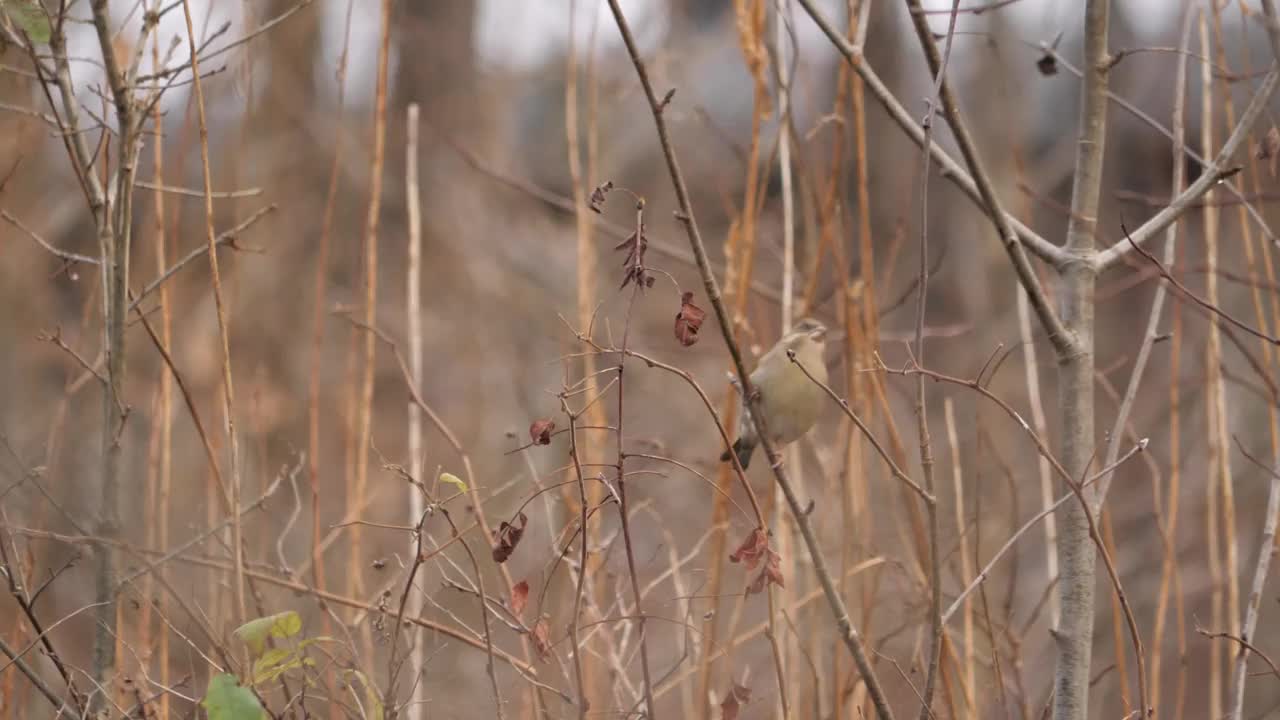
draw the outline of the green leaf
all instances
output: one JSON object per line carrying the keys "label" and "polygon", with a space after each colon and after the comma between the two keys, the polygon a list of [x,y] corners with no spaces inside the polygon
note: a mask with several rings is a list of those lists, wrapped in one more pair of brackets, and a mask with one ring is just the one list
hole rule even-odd
{"label": "green leaf", "polygon": [[265,648],[265,643],[268,637],[284,639],[297,635],[301,630],[301,619],[296,611],[286,611],[247,622],[235,630],[234,634],[249,646],[255,657],[262,656]]}
{"label": "green leaf", "polygon": [[451,473],[445,472],[440,475],[440,480],[453,485],[457,487],[460,492],[464,493],[469,492],[469,489],[465,482]]}
{"label": "green leaf", "polygon": [[277,648],[268,650],[253,664],[253,685],[259,685],[271,681],[289,670],[302,666],[302,659],[295,651],[290,649]]}
{"label": "green leaf", "polygon": [[34,43],[47,43],[51,40],[52,28],[48,16],[35,0],[11,0],[1,3],[13,21],[19,25],[30,37]]}
{"label": "green leaf", "polygon": [[359,680],[365,691],[365,709],[366,717],[370,720],[384,720],[384,712],[383,707],[376,689],[369,681],[366,675],[360,671],[355,669],[348,671]]}
{"label": "green leaf", "polygon": [[266,712],[252,691],[239,685],[234,675],[224,673],[214,676],[211,680],[205,696],[201,703],[208,715],[209,720],[261,720],[266,717]]}

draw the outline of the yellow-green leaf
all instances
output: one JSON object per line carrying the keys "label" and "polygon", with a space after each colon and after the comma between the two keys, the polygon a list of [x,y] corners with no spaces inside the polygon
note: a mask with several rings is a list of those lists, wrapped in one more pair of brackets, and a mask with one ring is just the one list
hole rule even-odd
{"label": "yellow-green leaf", "polygon": [[455,486],[459,491],[464,493],[469,492],[469,489],[465,482],[451,473],[445,472],[440,475],[440,480]]}
{"label": "yellow-green leaf", "polygon": [[365,702],[366,706],[364,710],[369,720],[384,720],[384,714],[383,707],[376,688],[370,683],[366,675],[358,670],[352,670],[348,672],[359,680],[365,691]]}
{"label": "yellow-green leaf", "polygon": [[47,15],[35,0],[10,0],[6,2],[0,2],[13,20],[17,24],[27,33],[32,41],[36,43],[47,43],[51,40],[52,28]]}
{"label": "yellow-green leaf", "polygon": [[293,650],[285,648],[268,649],[258,660],[253,663],[253,684],[258,685],[273,680],[281,674],[291,669],[302,666],[301,659]]}
{"label": "yellow-green leaf", "polygon": [[267,716],[265,711],[252,691],[239,685],[234,675],[224,674],[215,675],[211,680],[205,696],[201,703],[208,715],[209,720],[261,720]]}
{"label": "yellow-green leaf", "polygon": [[279,639],[284,639],[292,637],[301,631],[301,619],[296,611],[286,611],[250,621],[235,629],[234,634],[249,646],[255,657],[262,656],[264,651],[267,638],[272,637]]}

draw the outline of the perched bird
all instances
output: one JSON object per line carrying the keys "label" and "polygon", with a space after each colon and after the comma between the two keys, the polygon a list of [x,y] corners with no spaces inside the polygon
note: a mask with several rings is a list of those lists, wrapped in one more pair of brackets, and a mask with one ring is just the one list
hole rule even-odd
{"label": "perched bird", "polygon": [[[794,351],[796,358],[815,379],[825,384],[828,376],[824,358],[826,327],[816,319],[806,318],[801,320],[763,356],[750,376],[751,385],[759,396],[759,404],[774,445],[781,446],[797,440],[812,427],[820,413],[825,392],[788,358],[788,350]],[[732,448],[745,470],[759,441],[749,410],[750,403],[746,403],[738,424],[738,437]],[[730,456],[728,450],[721,455],[721,461],[728,461]]]}

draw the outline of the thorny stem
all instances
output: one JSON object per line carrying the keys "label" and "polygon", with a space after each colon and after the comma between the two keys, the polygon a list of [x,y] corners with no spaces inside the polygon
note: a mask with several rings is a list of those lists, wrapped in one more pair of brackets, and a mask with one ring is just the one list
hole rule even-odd
{"label": "thorny stem", "polygon": [[[926,113],[922,123],[924,138],[921,155],[920,249],[918,279],[918,293],[914,345],[915,362],[923,364],[925,355],[924,330],[927,302],[929,276],[928,189],[931,155],[928,151],[932,141],[935,106],[942,93],[947,63],[950,58],[960,0],[954,0],[947,31],[945,50],[940,62],[935,60],[936,51],[930,34],[924,42],[935,77],[932,95],[927,101]],[[941,563],[939,555],[939,521],[936,503],[928,503],[930,570],[930,645],[925,685],[921,702],[920,719],[927,720],[932,714],[932,702],[941,655],[943,628],[941,618]],[[925,381],[923,375],[916,377],[916,411],[921,467],[926,491],[932,495],[935,491],[934,464],[928,421]],[[987,201],[991,217],[1002,219],[1003,214],[993,196]],[[1009,232],[1008,248],[1021,250],[1021,244]],[[975,175],[984,189],[985,178],[979,167]],[[917,29],[928,21],[916,15]],[[912,0],[908,0],[908,6],[918,5]]]}
{"label": "thorny stem", "polygon": [[[609,0],[609,4],[649,104],[663,154],[670,173],[679,208],[678,218],[684,226],[709,300],[712,304],[727,347],[732,357],[745,398],[756,398],[739,346],[733,337],[732,328],[717,281],[713,274],[693,211],[685,181],[668,134],[663,114],[664,103],[655,93],[631,32],[617,0]],[[751,416],[777,482],[781,488],[803,537],[813,565],[813,570],[820,582],[842,639],[853,658],[867,686],[869,694],[881,720],[891,720],[894,716],[862,642],[861,635],[853,625],[843,599],[826,566],[826,561],[811,524],[780,462],[780,457],[771,440],[765,423],[758,409]]]}
{"label": "thorny stem", "polygon": [[[624,368],[631,324],[631,317],[636,298],[643,286],[638,281],[634,287],[629,301],[617,368],[617,448],[616,480],[618,488],[620,519],[630,581],[635,604],[647,718],[656,718],[645,626],[645,615],[641,606],[641,592],[638,580],[628,512],[624,466],[625,459],[624,438]],[[636,230],[638,242],[642,242],[643,223],[638,217]],[[644,201],[639,201],[636,214],[641,215]],[[585,548],[586,538],[584,524],[583,544]],[[585,572],[585,564],[580,571]]]}
{"label": "thorny stem", "polygon": [[572,460],[579,489],[580,509],[580,555],[578,577],[575,590],[573,611],[570,623],[570,632],[574,647],[572,652],[578,696],[578,717],[583,720],[589,709],[586,697],[587,689],[585,685],[581,656],[582,651],[579,624],[586,575],[588,544],[586,531],[590,510],[577,442],[577,415],[571,411],[563,394],[560,399],[562,408],[569,420],[570,456]]}

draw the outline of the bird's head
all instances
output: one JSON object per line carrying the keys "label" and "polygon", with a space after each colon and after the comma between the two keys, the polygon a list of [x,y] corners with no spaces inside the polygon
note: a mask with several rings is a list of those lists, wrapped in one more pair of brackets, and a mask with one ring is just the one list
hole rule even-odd
{"label": "bird's head", "polygon": [[788,336],[788,346],[795,348],[806,340],[815,343],[820,347],[824,345],[827,332],[826,326],[815,318],[806,317],[796,322]]}

